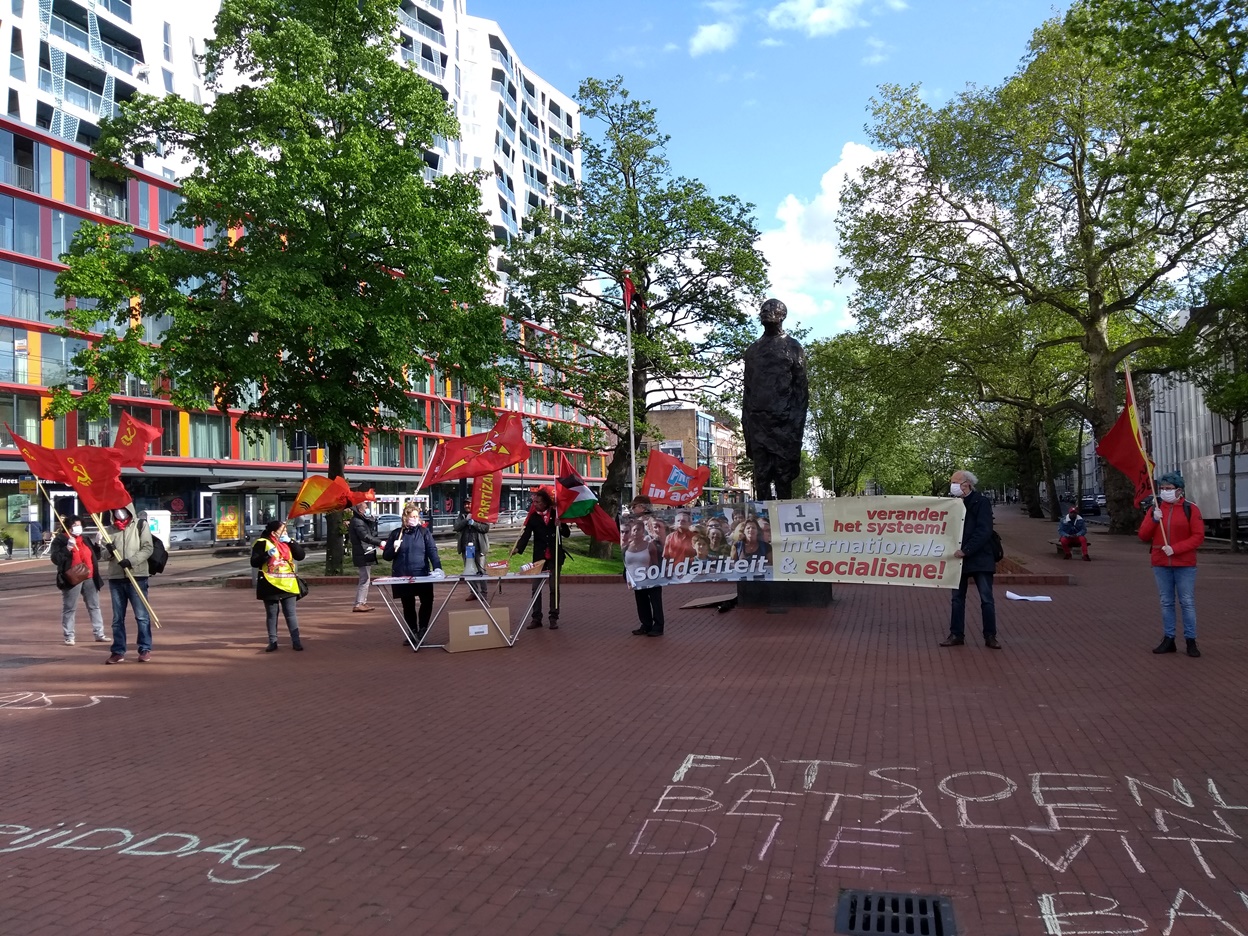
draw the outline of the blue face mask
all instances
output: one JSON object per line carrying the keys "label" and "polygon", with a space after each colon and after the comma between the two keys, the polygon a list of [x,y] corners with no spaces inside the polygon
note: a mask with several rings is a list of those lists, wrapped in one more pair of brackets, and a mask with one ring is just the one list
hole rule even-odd
{"label": "blue face mask", "polygon": [[284,534],[279,538],[280,542],[286,543],[290,542],[290,538],[288,534]]}

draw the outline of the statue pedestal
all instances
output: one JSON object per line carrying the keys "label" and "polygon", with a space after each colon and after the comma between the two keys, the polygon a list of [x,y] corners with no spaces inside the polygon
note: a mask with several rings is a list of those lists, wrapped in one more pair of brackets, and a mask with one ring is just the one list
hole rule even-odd
{"label": "statue pedestal", "polygon": [[738,608],[762,608],[771,613],[784,613],[788,608],[829,607],[833,602],[832,583],[773,582],[738,581],[737,586]]}

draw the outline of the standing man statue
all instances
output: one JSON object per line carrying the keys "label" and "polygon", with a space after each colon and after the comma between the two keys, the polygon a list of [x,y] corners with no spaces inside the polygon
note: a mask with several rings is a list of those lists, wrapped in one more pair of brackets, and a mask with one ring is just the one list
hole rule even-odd
{"label": "standing man statue", "polygon": [[759,500],[791,498],[793,480],[798,476],[809,397],[805,357],[801,344],[783,332],[782,325],[788,311],[784,303],[770,298],[761,306],[760,319],[765,333],[745,351],[744,391],[742,419],[746,453],[753,466],[755,497]]}

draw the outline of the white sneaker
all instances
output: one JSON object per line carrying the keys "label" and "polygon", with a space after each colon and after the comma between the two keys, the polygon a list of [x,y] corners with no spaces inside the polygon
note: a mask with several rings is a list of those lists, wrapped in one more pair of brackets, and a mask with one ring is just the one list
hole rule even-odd
{"label": "white sneaker", "polygon": [[109,638],[103,634],[101,634],[94,637],[95,642],[108,642],[110,638]]}
{"label": "white sneaker", "polygon": [[75,639],[71,637],[64,639],[64,645],[71,646],[75,645]]}

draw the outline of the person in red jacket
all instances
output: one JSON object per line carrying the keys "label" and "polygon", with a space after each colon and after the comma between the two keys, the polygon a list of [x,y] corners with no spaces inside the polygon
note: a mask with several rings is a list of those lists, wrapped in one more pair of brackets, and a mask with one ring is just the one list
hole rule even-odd
{"label": "person in red jacket", "polygon": [[1187,655],[1194,658],[1201,655],[1196,643],[1196,619],[1194,593],[1198,548],[1205,538],[1203,519],[1198,507],[1184,500],[1184,480],[1180,472],[1174,471],[1162,475],[1158,482],[1159,501],[1146,513],[1138,534],[1141,540],[1151,544],[1151,560],[1160,598],[1164,636],[1162,642],[1152,651],[1158,654],[1176,652],[1176,596],[1181,609]]}

